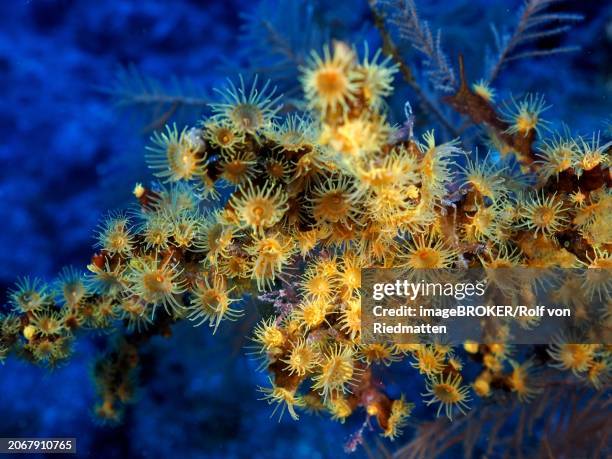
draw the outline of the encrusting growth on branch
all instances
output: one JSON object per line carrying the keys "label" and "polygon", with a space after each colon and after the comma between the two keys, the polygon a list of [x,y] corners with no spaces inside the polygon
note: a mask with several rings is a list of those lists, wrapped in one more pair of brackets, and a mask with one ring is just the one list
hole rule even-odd
{"label": "encrusting growth on branch", "polygon": [[[612,195],[610,191],[610,142],[574,138],[544,140],[547,110],[542,97],[532,95],[501,111],[492,98],[468,85],[460,57],[458,87],[451,86],[445,101],[458,112],[485,126],[492,143],[499,146],[500,159],[468,160],[458,141],[440,142],[432,130],[418,138],[398,131],[387,119],[382,100],[391,94],[397,71],[417,90],[410,69],[403,64],[373,7],[374,19],[383,34],[383,52],[393,57],[397,65],[375,53],[360,60],[358,50],[339,41],[324,49],[301,68],[308,115],[280,116],[280,99],[268,82],[246,84],[243,79],[218,92],[223,100],[212,105],[215,115],[180,131],[175,125],[154,136],[146,158],[161,183],[135,186],[138,211],[110,215],[101,228],[87,275],[67,270],[52,288],[37,279],[22,279],[10,293],[10,311],[0,317],[0,360],[10,353],[37,364],[55,366],[70,357],[73,339],[83,329],[117,330],[122,337],[96,365],[94,373],[100,400],[95,412],[108,422],[118,422],[125,405],[133,399],[140,348],[152,335],[170,336],[173,324],[187,319],[214,332],[242,316],[245,295],[271,302],[273,313],[255,326],[250,350],[269,374],[269,385],[260,389],[264,400],[297,420],[302,411],[325,412],[340,422],[359,414],[375,421],[382,435],[392,439],[401,435],[420,391],[389,395],[378,370],[407,360],[423,378],[422,401],[450,419],[462,418],[477,398],[513,397],[526,404],[541,394],[534,366],[547,364],[572,374],[597,388],[606,383],[610,368],[610,347],[602,345],[575,345],[561,338],[537,359],[520,362],[502,336],[497,344],[466,343],[463,350],[440,344],[364,344],[361,340],[361,268],[397,266],[418,269],[494,267],[609,267],[612,263]],[[594,276],[585,280],[585,295],[601,295],[602,288]],[[477,376],[464,371],[463,353],[480,369]],[[512,156],[523,167],[515,171],[504,161]]]}

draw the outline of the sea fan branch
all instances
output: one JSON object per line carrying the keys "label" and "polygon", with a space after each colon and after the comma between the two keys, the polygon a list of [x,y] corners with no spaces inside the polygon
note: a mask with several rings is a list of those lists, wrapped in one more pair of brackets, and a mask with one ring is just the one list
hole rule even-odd
{"label": "sea fan branch", "polygon": [[144,133],[156,129],[162,126],[180,110],[186,108],[204,109],[209,101],[203,90],[190,80],[181,80],[176,77],[172,77],[169,83],[165,84],[154,78],[144,75],[133,64],[119,69],[111,86],[99,88],[100,91],[110,96],[117,107],[135,109],[148,114],[149,120],[143,129]]}
{"label": "sea fan branch", "polygon": [[176,104],[190,106],[204,106],[208,104],[208,100],[204,96],[191,81],[183,81],[173,76],[170,85],[164,85],[160,81],[142,74],[134,65],[119,69],[115,80],[111,86],[100,89],[104,92],[111,95],[118,106]]}
{"label": "sea fan branch", "polygon": [[[240,39],[241,48],[249,73],[262,75],[282,83],[282,92],[290,98],[299,95],[301,88],[296,83],[298,79],[299,68],[306,63],[306,58],[312,49],[319,49],[323,43],[329,40],[328,28],[325,20],[318,18],[316,14],[316,6],[313,2],[295,1],[286,2],[285,8],[279,8],[276,1],[262,1],[250,12],[241,14],[243,22]],[[232,63],[227,61],[226,66],[232,69]]]}
{"label": "sea fan branch", "polygon": [[400,36],[424,55],[424,64],[427,69],[426,74],[432,83],[435,89],[444,92],[451,92],[455,88],[457,83],[453,69],[449,62],[447,57],[442,48],[441,41],[441,32],[439,29],[434,35],[431,30],[427,21],[423,21],[419,16],[416,4],[413,0],[404,0],[398,2],[390,19],[393,24],[397,26]]}
{"label": "sea fan branch", "polygon": [[488,65],[489,71],[489,82],[495,80],[504,66],[509,62],[522,59],[576,51],[580,47],[572,46],[561,46],[548,49],[529,49],[537,44],[538,40],[560,35],[572,29],[570,24],[583,20],[583,16],[579,14],[567,13],[545,13],[551,5],[562,2],[564,0],[527,0],[520,12],[518,23],[512,35],[506,34],[500,34],[493,25],[492,29],[495,47],[495,56]]}
{"label": "sea fan branch", "polygon": [[[473,412],[449,424],[447,420],[442,418],[420,425],[413,440],[398,450],[393,457],[397,459],[423,459],[427,457],[437,457],[449,452],[450,448],[459,443],[463,445],[465,457],[472,457],[477,446],[482,446],[482,441],[486,436],[487,456],[497,457],[497,453],[504,451],[513,456],[519,456],[528,452],[536,453],[533,457],[557,457],[561,451],[567,453],[581,451],[591,457],[599,457],[600,452],[605,448],[610,423],[606,410],[610,402],[605,391],[591,393],[579,384],[553,381],[538,399],[534,400],[529,407],[516,402],[484,407],[478,412]],[[533,440],[533,426],[537,423],[542,424],[544,440],[534,447],[537,451],[525,451],[525,447]],[[517,424],[511,428],[513,433],[504,435],[503,425],[509,426],[508,419],[517,418]],[[549,414],[553,407],[559,407],[560,411],[557,416]]]}

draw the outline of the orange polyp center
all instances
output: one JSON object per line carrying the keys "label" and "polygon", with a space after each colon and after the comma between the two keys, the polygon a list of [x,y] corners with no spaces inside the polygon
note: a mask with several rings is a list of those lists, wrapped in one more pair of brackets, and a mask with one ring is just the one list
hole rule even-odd
{"label": "orange polyp center", "polygon": [[326,279],[319,277],[314,279],[313,279],[311,283],[311,287],[312,291],[319,294],[326,293],[328,290],[327,286],[328,286]]}
{"label": "orange polyp center", "polygon": [[283,336],[281,331],[275,328],[267,328],[264,333],[262,341],[269,347],[276,347],[282,345],[283,341]]}
{"label": "orange polyp center", "polygon": [[284,172],[283,168],[280,164],[276,163],[272,163],[274,164],[271,164],[269,169],[270,175],[271,175],[276,178],[280,178],[283,176]]}
{"label": "orange polyp center", "polygon": [[431,370],[435,369],[437,366],[437,361],[433,354],[423,354],[419,356],[419,357],[421,361],[421,366],[426,369]]}
{"label": "orange polyp center", "polygon": [[252,211],[254,218],[255,222],[257,223],[261,222],[262,219],[264,215],[264,209],[260,206],[255,206]]}
{"label": "orange polyp center", "polygon": [[451,386],[447,384],[438,384],[434,389],[435,395],[442,401],[447,403],[455,401],[458,399],[455,389]]}
{"label": "orange polyp center", "polygon": [[23,302],[27,305],[30,306],[35,306],[40,300],[40,296],[35,292],[27,292],[22,295],[21,300]]}
{"label": "orange polyp center", "polygon": [[234,257],[229,260],[228,265],[229,270],[233,273],[234,273],[238,274],[242,272],[243,268],[243,264],[241,259],[239,258]]}
{"label": "orange polyp center", "polygon": [[368,354],[371,358],[376,359],[380,359],[386,356],[387,354],[382,348],[378,347],[373,347],[375,348],[371,348],[368,350]]}
{"label": "orange polyp center", "polygon": [[322,198],[319,207],[319,214],[324,218],[330,221],[337,222],[348,215],[348,206],[343,196],[342,192],[332,192]]}
{"label": "orange polyp center", "polygon": [[244,173],[247,168],[247,166],[244,162],[237,160],[228,163],[226,167],[228,172],[234,175],[239,175],[243,173]]}
{"label": "orange polyp center", "polygon": [[566,350],[567,356],[567,361],[569,359],[570,367],[579,368],[583,366],[590,360],[590,356],[588,352],[581,346],[576,344],[567,344]]}
{"label": "orange polyp center", "polygon": [[53,324],[50,318],[43,318],[45,319],[41,320],[39,325],[41,330],[45,332],[49,332],[53,327]]}
{"label": "orange polyp center", "polygon": [[163,292],[167,290],[167,288],[165,284],[167,280],[161,272],[157,272],[146,274],[143,278],[143,282],[147,290],[154,292]]}
{"label": "orange polyp center", "polygon": [[114,234],[110,239],[110,245],[115,248],[120,248],[126,245],[126,239],[120,234]]}
{"label": "orange polyp center", "polygon": [[272,255],[276,256],[280,251],[280,246],[277,241],[272,240],[268,240],[268,241],[261,244],[260,248],[260,252],[265,255],[269,255],[268,256]]}
{"label": "orange polyp center", "polygon": [[324,316],[319,308],[315,305],[311,305],[303,310],[304,320],[307,324],[312,325],[316,325],[323,321]]}
{"label": "orange polyp center", "polygon": [[525,392],[526,388],[527,388],[525,375],[523,373],[520,369],[516,369],[512,374],[511,378],[512,384],[515,390],[519,392]]}
{"label": "orange polyp center", "polygon": [[310,356],[307,348],[302,348],[293,353],[291,357],[293,362],[296,366],[303,366],[307,363],[308,363]]}
{"label": "orange polyp center", "polygon": [[534,216],[534,221],[537,225],[542,226],[546,226],[550,224],[554,219],[555,215],[552,209],[546,208],[540,208],[538,212]]}
{"label": "orange polyp center", "polygon": [[518,131],[521,132],[528,132],[536,127],[538,121],[538,117],[534,114],[526,113],[518,117],[516,122]]}
{"label": "orange polyp center", "polygon": [[339,71],[335,70],[323,70],[317,75],[316,82],[318,90],[323,94],[328,95],[335,95],[342,92],[345,86],[344,77]]}
{"label": "orange polyp center", "polygon": [[123,305],[123,308],[130,314],[136,316],[140,315],[143,311],[145,306],[141,303],[137,302],[130,302],[128,303]]}
{"label": "orange polyp center", "polygon": [[206,291],[205,291],[202,296],[203,300],[203,303],[210,307],[216,310],[219,305],[221,301],[221,296],[216,290],[210,289]]}
{"label": "orange polyp center", "polygon": [[571,160],[572,154],[571,150],[563,149],[562,148],[559,152],[559,156],[560,158],[557,164],[557,168],[559,172],[561,172],[571,167],[572,163]]}
{"label": "orange polyp center", "polygon": [[220,144],[226,145],[230,143],[233,137],[230,132],[224,129],[218,133],[217,137]]}
{"label": "orange polyp center", "polygon": [[220,246],[219,242],[221,234],[222,229],[220,225],[216,225],[209,233],[208,240],[209,244],[209,248],[212,252],[213,251]]}
{"label": "orange polyp center", "polygon": [[424,265],[431,267],[435,265],[438,260],[438,257],[435,251],[427,249],[422,249],[417,252],[417,256],[420,260],[424,262]]}
{"label": "orange polyp center", "polygon": [[474,217],[474,223],[477,228],[482,231],[484,230],[492,223],[493,217],[490,213],[480,212]]}
{"label": "orange polyp center", "polygon": [[351,379],[353,374],[353,368],[351,364],[340,357],[336,357],[328,364],[327,371],[331,385],[340,385],[347,381]]}

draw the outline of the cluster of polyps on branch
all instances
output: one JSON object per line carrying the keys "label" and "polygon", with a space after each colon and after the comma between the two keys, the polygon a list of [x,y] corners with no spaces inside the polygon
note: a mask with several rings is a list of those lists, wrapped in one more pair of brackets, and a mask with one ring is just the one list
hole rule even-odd
{"label": "cluster of polyps on branch", "polygon": [[[139,347],[155,334],[168,335],[173,322],[185,320],[217,330],[227,320],[239,320],[243,295],[255,295],[274,303],[275,314],[260,321],[253,333],[253,352],[270,375],[270,385],[261,389],[264,399],[297,419],[300,410],[329,413],[340,422],[357,412],[376,419],[385,437],[399,436],[419,395],[410,389],[405,396],[390,398],[376,374],[376,367],[406,360],[425,378],[424,402],[450,418],[468,409],[473,396],[492,397],[505,392],[526,403],[540,394],[540,382],[532,369],[549,364],[571,372],[596,387],[607,383],[610,361],[610,346],[572,343],[561,337],[541,356],[525,359],[500,336],[498,344],[465,343],[462,350],[442,344],[361,344],[360,289],[361,268],[398,266],[411,269],[483,266],[488,269],[523,266],[607,268],[611,267],[612,197],[609,190],[609,142],[556,135],[541,141],[547,108],[541,96],[529,96],[500,112],[489,97],[464,85],[448,101],[460,111],[483,120],[496,119],[487,132],[502,158],[498,161],[464,153],[459,140],[439,144],[432,130],[419,139],[398,130],[387,121],[384,99],[392,93],[396,67],[378,53],[359,59],[357,50],[339,42],[312,57],[301,73],[308,114],[279,117],[281,97],[267,84],[229,83],[212,106],[213,115],[190,129],[170,126],[154,136],[145,159],[163,185],[134,188],[141,207],[136,213],[112,215],[102,224],[88,276],[69,270],[51,287],[37,280],[22,280],[10,294],[11,312],[1,317],[0,357],[12,352],[35,363],[53,365],[69,358],[74,335],[82,329],[123,329],[125,337],[94,369],[101,401],[95,412],[106,420],[118,420],[123,405],[133,398]],[[572,295],[594,295],[604,288],[593,275]],[[464,358],[479,366],[478,377],[470,379],[463,375]],[[508,167],[510,157],[517,158],[519,167]]]}

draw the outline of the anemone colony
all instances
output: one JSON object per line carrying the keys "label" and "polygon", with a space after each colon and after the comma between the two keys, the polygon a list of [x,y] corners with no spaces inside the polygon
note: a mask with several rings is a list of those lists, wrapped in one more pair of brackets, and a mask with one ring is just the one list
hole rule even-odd
{"label": "anemone colony", "polygon": [[[153,334],[167,334],[172,323],[186,319],[217,330],[225,321],[239,319],[241,299],[248,294],[274,300],[274,314],[261,320],[252,334],[252,351],[270,376],[269,387],[260,388],[264,399],[297,420],[299,411],[325,411],[340,422],[361,409],[376,420],[384,437],[398,437],[412,411],[415,392],[391,400],[376,376],[376,367],[408,360],[426,381],[423,401],[451,419],[470,409],[473,398],[505,393],[526,404],[540,393],[532,357],[522,361],[508,343],[489,344],[465,343],[462,350],[439,344],[361,344],[360,293],[361,268],[399,266],[411,269],[459,267],[611,267],[612,223],[609,164],[610,143],[555,134],[541,141],[549,126],[543,118],[548,108],[542,96],[530,95],[499,108],[494,103],[495,91],[482,81],[470,86],[465,83],[447,101],[459,111],[486,122],[486,132],[500,157],[482,157],[464,152],[459,140],[439,144],[432,130],[417,140],[409,129],[388,124],[384,99],[392,93],[396,66],[378,52],[359,60],[357,51],[339,42],[313,55],[301,72],[307,114],[281,116],[281,99],[268,84],[229,82],[212,108],[213,115],[194,127],[179,130],[173,125],[154,135],[145,160],[162,183],[149,188],[138,184],[133,191],[140,204],[135,212],[110,215],[99,230],[97,248],[86,276],[68,269],[52,288],[37,279],[22,279],[10,294],[11,311],[0,319],[0,359],[12,352],[28,361],[53,366],[69,357],[74,337],[80,329],[125,328],[125,339],[94,369],[101,399],[95,413],[106,420],[119,420],[122,405],[133,396],[139,345]],[[611,350],[605,345],[573,344],[560,339],[539,357],[538,364],[567,371],[596,387],[608,384]],[[462,355],[480,366],[477,378],[463,376]]]}

